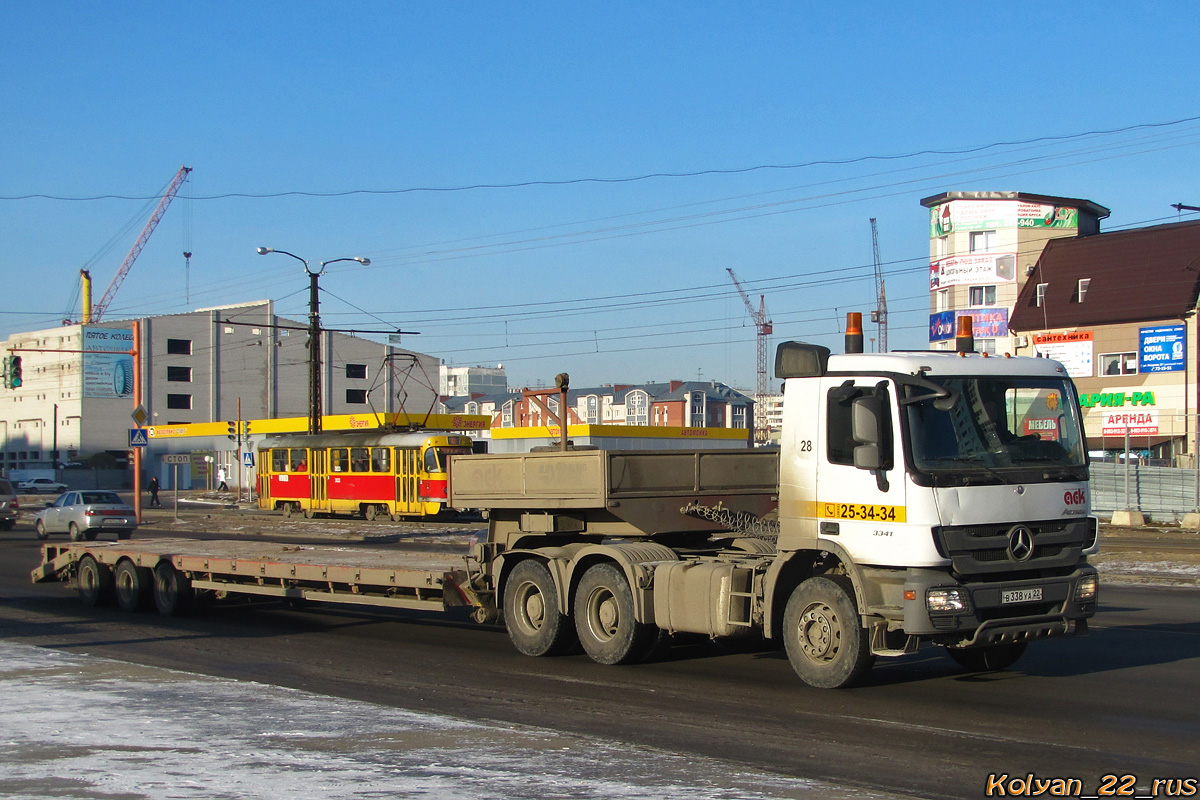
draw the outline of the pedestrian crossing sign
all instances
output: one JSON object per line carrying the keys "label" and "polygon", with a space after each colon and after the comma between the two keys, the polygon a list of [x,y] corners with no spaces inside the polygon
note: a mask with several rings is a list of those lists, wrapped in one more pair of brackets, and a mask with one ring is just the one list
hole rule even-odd
{"label": "pedestrian crossing sign", "polygon": [[148,439],[146,430],[141,428],[129,429],[129,447],[148,447]]}

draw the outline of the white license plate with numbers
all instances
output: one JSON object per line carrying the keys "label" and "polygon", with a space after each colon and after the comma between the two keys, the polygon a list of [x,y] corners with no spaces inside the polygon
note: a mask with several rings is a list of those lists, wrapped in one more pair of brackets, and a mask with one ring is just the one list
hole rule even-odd
{"label": "white license plate with numbers", "polygon": [[1002,604],[1021,603],[1043,600],[1043,593],[1042,588],[1019,589],[1003,591],[1001,597]]}

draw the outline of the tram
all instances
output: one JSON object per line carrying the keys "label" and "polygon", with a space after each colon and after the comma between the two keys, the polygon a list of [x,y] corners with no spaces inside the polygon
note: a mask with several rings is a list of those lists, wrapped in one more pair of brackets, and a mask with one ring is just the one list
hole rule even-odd
{"label": "tram", "polygon": [[309,518],[319,514],[352,514],[371,520],[388,515],[393,520],[404,518],[433,518],[447,515],[447,456],[473,453],[474,443],[471,437],[428,432],[392,432],[373,430],[268,437],[259,445],[257,464],[258,505],[261,509],[282,511],[284,515],[301,514]]}

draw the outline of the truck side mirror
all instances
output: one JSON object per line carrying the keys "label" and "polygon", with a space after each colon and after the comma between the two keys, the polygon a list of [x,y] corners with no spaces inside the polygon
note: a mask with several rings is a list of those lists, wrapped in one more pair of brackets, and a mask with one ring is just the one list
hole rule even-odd
{"label": "truck side mirror", "polygon": [[879,395],[866,395],[855,399],[852,403],[851,426],[852,437],[856,443],[853,452],[854,466],[859,469],[876,471],[888,468],[883,450],[887,408]]}

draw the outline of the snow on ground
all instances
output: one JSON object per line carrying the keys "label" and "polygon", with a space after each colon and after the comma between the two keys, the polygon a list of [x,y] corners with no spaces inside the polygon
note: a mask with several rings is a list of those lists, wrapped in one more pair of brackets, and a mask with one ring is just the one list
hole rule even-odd
{"label": "snow on ground", "polygon": [[691,800],[765,800],[824,797],[881,798],[885,795],[739,768],[729,763],[538,729],[472,722],[319,695],[262,684],[207,677],[0,641],[0,796],[14,800],[54,798],[161,799],[286,798],[290,800],[337,800],[357,798],[435,798],[439,800],[520,800],[524,798],[687,798]]}

